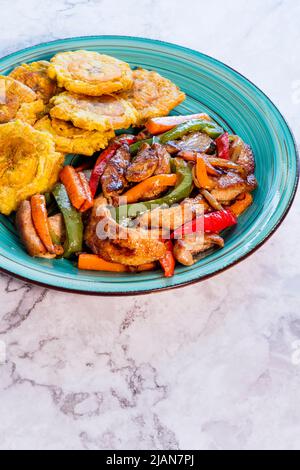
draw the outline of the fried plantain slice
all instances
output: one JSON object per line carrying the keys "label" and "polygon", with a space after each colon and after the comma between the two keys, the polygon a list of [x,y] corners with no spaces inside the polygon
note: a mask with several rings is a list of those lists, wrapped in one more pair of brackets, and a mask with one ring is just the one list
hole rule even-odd
{"label": "fried plantain slice", "polygon": [[108,145],[108,141],[116,135],[113,130],[102,132],[96,130],[90,131],[74,127],[72,123],[56,119],[51,119],[47,116],[45,116],[36,123],[35,127],[37,130],[49,132],[53,137],[56,145],[56,150],[65,153],[76,153],[88,156],[92,155],[97,151],[104,148]]}
{"label": "fried plantain slice", "polygon": [[55,55],[51,60],[51,64],[48,71],[49,77],[57,80],[59,86],[73,92],[93,96],[98,96],[128,89],[133,85],[132,72],[128,64],[115,58],[92,51],[79,50],[77,51],[65,52]]}
{"label": "fried plantain slice", "polygon": [[127,101],[119,97],[111,95],[104,95],[100,97],[89,97],[82,95],[66,92],[64,92],[52,98],[51,103],[53,106],[50,111],[51,117],[67,121],[71,121],[77,127],[88,130],[94,130],[105,131],[111,129],[118,129],[127,128],[136,122],[137,113],[134,107]]}
{"label": "fried plantain slice", "polygon": [[150,118],[168,115],[171,110],[178,105],[185,99],[185,95],[174,83],[158,74],[157,72],[145,70],[140,68],[133,71],[133,87],[129,90],[118,95],[132,103],[138,112],[137,125],[141,126]]}
{"label": "fried plantain slice", "polygon": [[26,103],[22,104],[20,108],[16,114],[15,118],[27,123],[31,125],[34,125],[36,121],[46,114],[47,111],[44,102],[40,99],[30,103]]}
{"label": "fried plantain slice", "polygon": [[52,97],[56,94],[57,86],[56,82],[48,77],[48,70],[50,63],[47,61],[40,61],[36,62],[33,62],[29,64],[23,64],[15,68],[8,76],[22,83],[34,91],[39,99],[41,99],[46,105]]}
{"label": "fried plantain slice", "polygon": [[37,193],[43,193],[50,190],[57,181],[59,172],[61,168],[64,158],[62,154],[55,151],[55,144],[53,139],[49,134],[35,130],[29,125],[16,119],[15,121],[0,125],[0,213],[8,215],[17,208],[20,202]]}
{"label": "fried plantain slice", "polygon": [[21,112],[22,106],[33,103],[38,98],[35,92],[25,85],[9,77],[0,75],[0,124],[9,122],[14,119],[19,111]]}

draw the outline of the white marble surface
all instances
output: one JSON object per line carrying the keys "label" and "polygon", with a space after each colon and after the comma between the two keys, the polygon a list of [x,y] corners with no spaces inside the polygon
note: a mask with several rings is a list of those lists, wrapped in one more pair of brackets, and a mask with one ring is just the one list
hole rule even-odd
{"label": "white marble surface", "polygon": [[[288,218],[272,239],[248,260],[217,277],[192,287],[151,296],[124,298],[104,298],[70,295],[31,286],[5,276],[0,276],[0,340],[6,344],[7,360],[0,367],[0,449],[300,449],[300,353],[300,253],[296,244],[299,239],[300,215],[299,196]],[[239,70],[259,85],[279,106],[288,119],[299,143],[300,85],[300,2],[293,0],[220,0],[175,2],[171,0],[13,0],[0,0],[1,12],[0,51],[1,55],[38,42],[69,36],[92,34],[125,34],[153,37],[190,46],[222,60]]]}

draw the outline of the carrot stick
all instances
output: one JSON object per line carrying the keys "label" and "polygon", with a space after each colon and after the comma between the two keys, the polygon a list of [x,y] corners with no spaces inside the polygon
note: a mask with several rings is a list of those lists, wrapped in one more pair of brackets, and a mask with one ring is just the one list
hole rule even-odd
{"label": "carrot stick", "polygon": [[177,176],[174,174],[163,174],[159,175],[153,176],[143,181],[137,185],[130,189],[125,193],[122,196],[127,203],[133,203],[141,199],[149,190],[159,188],[163,189],[167,186],[174,186],[177,181]]}
{"label": "carrot stick", "polygon": [[68,165],[63,168],[60,174],[60,179],[64,185],[66,189],[73,206],[78,210],[80,209],[86,200],[86,195],[83,187],[82,186],[81,181],[77,173],[73,167]]}
{"label": "carrot stick", "polygon": [[84,212],[92,207],[93,207],[93,199],[90,187],[88,182],[83,172],[78,172],[78,176],[80,180],[80,182],[83,188],[86,198],[85,202],[83,204],[80,209],[80,212]]}
{"label": "carrot stick", "polygon": [[93,254],[80,254],[78,260],[78,268],[82,270],[108,271],[113,272],[127,272],[128,270],[127,266],[123,265],[119,263],[114,263],[106,261],[101,258],[97,255]]}
{"label": "carrot stick", "polygon": [[45,196],[43,195],[37,194],[31,197],[31,210],[33,223],[37,233],[42,242],[50,254],[61,255],[63,252],[63,247],[59,245],[54,245],[50,234],[48,222],[48,215],[47,213]]}
{"label": "carrot stick", "polygon": [[[197,158],[197,152],[193,151],[182,151],[177,154],[177,157],[183,158],[185,161],[196,162]],[[213,176],[219,176],[220,172],[214,168],[207,157],[203,157],[205,161],[207,173]]]}
{"label": "carrot stick", "polygon": [[198,154],[197,156],[196,165],[196,176],[200,187],[206,189],[210,189],[212,186],[212,182],[208,176],[207,174],[206,165],[204,158],[202,158],[202,156]]}
{"label": "carrot stick", "polygon": [[136,270],[139,272],[148,271],[150,271],[156,268],[156,263],[154,262],[150,263],[146,263],[142,265],[137,266]]}
{"label": "carrot stick", "polygon": [[236,216],[240,216],[252,203],[253,202],[253,198],[251,194],[249,193],[244,193],[243,196],[244,196],[243,199],[238,200],[230,206],[230,211],[234,213]]}
{"label": "carrot stick", "polygon": [[153,135],[159,134],[167,131],[180,124],[193,119],[197,119],[212,120],[207,114],[203,113],[198,113],[194,114],[182,116],[171,116],[155,118],[151,118],[146,122],[145,126],[149,132]]}

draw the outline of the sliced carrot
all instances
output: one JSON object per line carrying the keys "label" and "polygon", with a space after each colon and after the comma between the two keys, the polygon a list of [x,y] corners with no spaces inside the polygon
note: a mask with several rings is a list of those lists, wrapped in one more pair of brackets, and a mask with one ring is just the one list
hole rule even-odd
{"label": "sliced carrot", "polygon": [[207,189],[211,189],[212,185],[212,180],[208,177],[207,172],[205,159],[199,154],[197,155],[196,166],[196,176],[198,183],[201,188]]}
{"label": "sliced carrot", "polygon": [[176,185],[177,180],[177,176],[174,174],[162,174],[153,176],[143,181],[137,185],[132,188],[122,195],[122,198],[124,198],[124,203],[133,203],[138,201],[143,198],[146,192],[153,189],[161,188],[163,190],[167,186],[172,186]]}
{"label": "sliced carrot", "polygon": [[156,267],[156,263],[154,262],[150,263],[147,263],[137,266],[136,270],[139,272],[146,271],[150,271],[155,269]]}
{"label": "sliced carrot", "polygon": [[85,195],[86,199],[80,209],[80,212],[84,212],[92,207],[93,207],[93,199],[90,187],[88,182],[83,172],[78,172],[78,176],[80,180],[81,185],[82,185]]}
{"label": "sliced carrot", "polygon": [[230,211],[234,213],[236,216],[240,216],[252,203],[253,202],[253,198],[251,194],[249,193],[244,193],[243,196],[244,196],[243,199],[240,199],[238,200],[230,206]]}
{"label": "sliced carrot", "polygon": [[67,191],[69,197],[74,207],[79,210],[82,206],[86,200],[86,195],[81,183],[81,181],[77,173],[73,167],[68,165],[63,168],[60,174],[60,179],[64,185]]}
{"label": "sliced carrot", "polygon": [[45,195],[37,194],[31,197],[31,210],[33,223],[37,233],[42,242],[50,254],[61,255],[63,252],[63,247],[59,245],[54,245],[50,233],[48,222],[48,215],[47,213]]}
{"label": "sliced carrot", "polygon": [[194,151],[180,151],[176,156],[184,159],[185,161],[196,162],[197,157],[197,153]]}
{"label": "sliced carrot", "polygon": [[99,271],[122,272],[127,272],[128,270],[127,266],[123,265],[119,263],[114,263],[106,261],[101,258],[97,255],[93,254],[80,254],[78,260],[78,268],[82,270],[94,270]]}
{"label": "sliced carrot", "polygon": [[128,271],[131,272],[139,272],[150,271],[154,270],[157,266],[155,262],[146,263],[141,265],[135,266],[128,266]]}
{"label": "sliced carrot", "polygon": [[149,132],[153,135],[159,134],[167,131],[180,124],[193,119],[199,119],[212,120],[207,114],[203,113],[198,113],[194,114],[182,116],[171,116],[155,118],[151,118],[146,122],[145,126]]}

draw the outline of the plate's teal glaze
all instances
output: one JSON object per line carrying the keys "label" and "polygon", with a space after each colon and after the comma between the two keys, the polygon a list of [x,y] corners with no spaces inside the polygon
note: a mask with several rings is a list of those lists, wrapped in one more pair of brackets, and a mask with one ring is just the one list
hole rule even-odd
{"label": "plate's teal glaze", "polygon": [[174,81],[187,95],[187,100],[173,112],[184,114],[206,111],[227,129],[241,136],[254,150],[256,161],[256,176],[260,185],[254,195],[254,205],[240,218],[238,226],[227,234],[224,249],[216,251],[192,267],[177,267],[175,276],[168,280],[163,278],[161,271],[137,274],[124,274],[84,272],[77,270],[76,266],[65,260],[48,261],[29,257],[24,250],[9,219],[0,215],[0,267],[4,270],[32,281],[63,289],[102,294],[120,294],[143,293],[155,290],[175,287],[197,281],[216,273],[239,261],[257,248],[272,234],[286,214],[296,191],[298,175],[298,164],[297,153],[293,137],[282,115],[267,97],[249,81],[225,65],[198,52],[168,43],[133,37],[101,36],[66,39],[43,44],[20,51],[0,59],[0,73],[7,74],[12,68],[21,63],[50,58],[59,51],[87,49],[113,55],[128,62],[132,65],[155,70]]}

